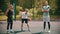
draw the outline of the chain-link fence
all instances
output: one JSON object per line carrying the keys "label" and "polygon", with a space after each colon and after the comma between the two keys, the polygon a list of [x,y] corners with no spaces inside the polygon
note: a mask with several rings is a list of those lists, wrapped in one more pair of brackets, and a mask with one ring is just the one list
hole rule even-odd
{"label": "chain-link fence", "polygon": [[[16,7],[15,12],[14,10],[15,15],[14,13],[15,16],[12,17],[14,17],[18,20],[22,19],[20,18],[21,14],[20,15],[22,9],[23,10],[25,8],[29,9],[29,11],[30,15],[33,20],[42,20],[43,18],[42,14],[43,16],[43,14],[41,10],[42,5],[44,0],[11,0],[13,1],[9,0],[1,0],[0,3],[0,9],[1,10],[0,14],[0,18],[2,14],[1,13],[2,11],[3,15],[4,14],[11,3],[12,4],[14,5],[14,3],[17,5],[13,7],[15,8]],[[60,19],[60,12],[59,8],[60,8],[59,0],[57,0],[53,1],[55,0],[53,0],[51,3],[51,0],[49,2],[49,4],[51,7],[50,13],[51,19],[52,20]],[[54,1],[57,1],[58,2],[56,2]],[[16,1],[17,2],[15,2],[15,1]],[[53,2],[55,3],[52,3]],[[53,4],[55,5],[52,5]],[[57,7],[57,8],[56,9],[56,7]],[[4,18],[4,17],[3,16],[3,18]]]}

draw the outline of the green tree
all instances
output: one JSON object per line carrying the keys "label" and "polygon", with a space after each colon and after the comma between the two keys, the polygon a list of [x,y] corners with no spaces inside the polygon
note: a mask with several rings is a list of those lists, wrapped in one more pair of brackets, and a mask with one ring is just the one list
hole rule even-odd
{"label": "green tree", "polygon": [[57,0],[56,2],[57,8],[58,9],[56,9],[54,14],[60,16],[60,0]]}
{"label": "green tree", "polygon": [[9,3],[9,1],[5,0],[0,0],[0,10],[2,10],[2,12],[5,12],[8,7]]}
{"label": "green tree", "polygon": [[32,8],[32,6],[34,2],[31,2],[35,0],[17,0],[16,4],[24,8],[28,8],[28,9]]}

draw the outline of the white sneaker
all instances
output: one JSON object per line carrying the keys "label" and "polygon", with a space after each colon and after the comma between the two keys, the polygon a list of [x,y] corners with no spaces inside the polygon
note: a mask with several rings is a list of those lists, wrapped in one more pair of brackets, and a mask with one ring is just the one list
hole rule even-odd
{"label": "white sneaker", "polygon": [[8,29],[7,32],[9,31]]}
{"label": "white sneaker", "polygon": [[12,31],[12,29],[9,30]]}
{"label": "white sneaker", "polygon": [[27,30],[30,32],[30,29]]}
{"label": "white sneaker", "polygon": [[45,32],[44,28],[42,31],[41,29],[41,32]]}
{"label": "white sneaker", "polygon": [[50,29],[48,32],[50,33]]}
{"label": "white sneaker", "polygon": [[42,32],[45,32],[45,29],[43,29]]}
{"label": "white sneaker", "polygon": [[12,28],[11,30],[10,28],[10,32],[13,32]]}
{"label": "white sneaker", "polygon": [[20,30],[23,31],[23,29]]}
{"label": "white sneaker", "polygon": [[10,33],[9,29],[8,31],[7,29],[7,33]]}

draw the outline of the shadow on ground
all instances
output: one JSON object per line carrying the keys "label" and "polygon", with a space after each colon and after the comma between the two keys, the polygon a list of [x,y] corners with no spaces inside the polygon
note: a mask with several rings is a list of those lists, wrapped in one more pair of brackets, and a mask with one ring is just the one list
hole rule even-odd
{"label": "shadow on ground", "polygon": [[31,33],[34,34],[50,34],[47,32],[38,32],[36,33]]}
{"label": "shadow on ground", "polygon": [[8,33],[9,32],[4,33],[0,32],[0,34],[16,34],[22,32],[27,32],[25,30],[23,31],[16,31]]}

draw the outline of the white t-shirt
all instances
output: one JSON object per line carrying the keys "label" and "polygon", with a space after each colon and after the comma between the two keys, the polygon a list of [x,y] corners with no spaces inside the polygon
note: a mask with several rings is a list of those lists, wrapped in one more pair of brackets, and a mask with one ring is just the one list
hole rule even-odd
{"label": "white t-shirt", "polygon": [[48,4],[47,6],[43,6],[43,11],[46,10],[49,12],[43,12],[43,21],[46,22],[50,22],[50,14],[49,16],[50,6]]}
{"label": "white t-shirt", "polygon": [[26,15],[25,13],[27,12],[22,12],[22,19],[28,19],[29,14],[28,11]]}
{"label": "white t-shirt", "polygon": [[47,10],[49,12],[43,12],[43,16],[45,16],[43,17],[48,16],[49,18],[50,14],[49,16],[50,6],[48,4],[47,6],[43,6],[43,10]]}

